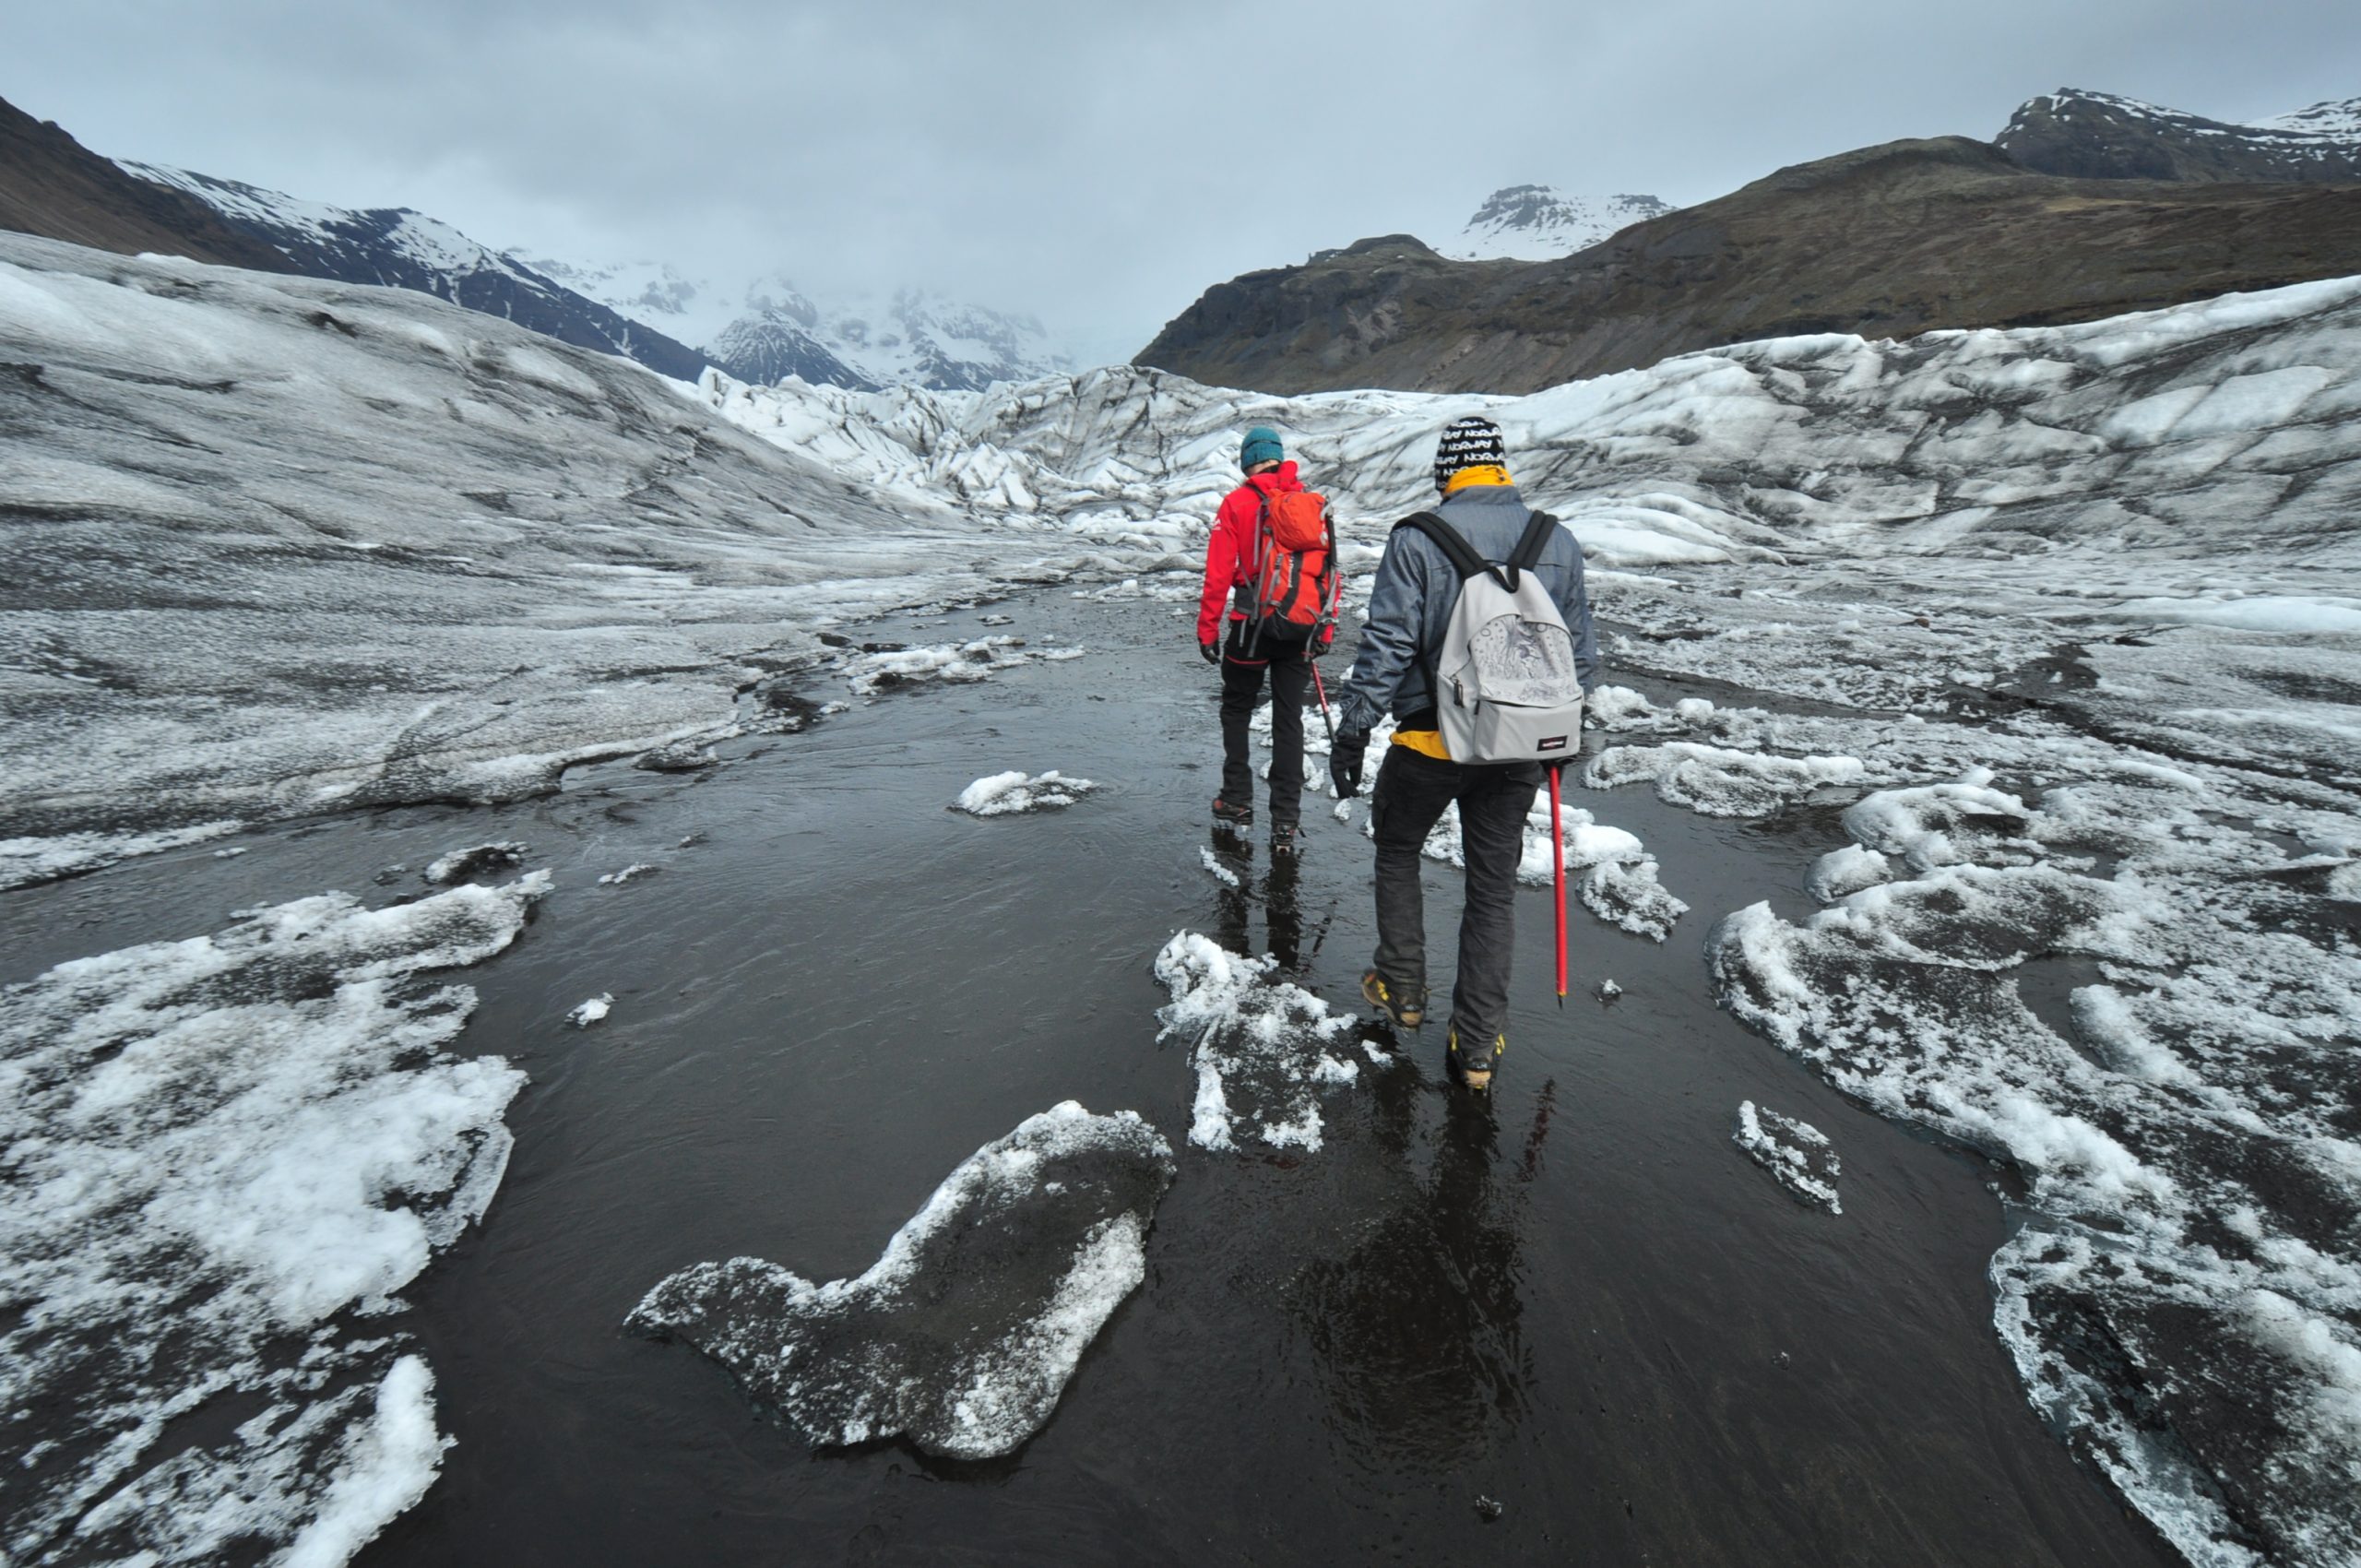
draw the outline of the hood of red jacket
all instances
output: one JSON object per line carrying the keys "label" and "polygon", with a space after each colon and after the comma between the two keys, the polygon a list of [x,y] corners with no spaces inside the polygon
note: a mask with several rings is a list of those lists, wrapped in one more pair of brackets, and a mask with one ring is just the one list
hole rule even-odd
{"label": "hood of red jacket", "polygon": [[1304,488],[1298,477],[1298,466],[1294,459],[1287,459],[1276,469],[1267,473],[1246,476],[1245,482],[1267,494],[1300,491]]}

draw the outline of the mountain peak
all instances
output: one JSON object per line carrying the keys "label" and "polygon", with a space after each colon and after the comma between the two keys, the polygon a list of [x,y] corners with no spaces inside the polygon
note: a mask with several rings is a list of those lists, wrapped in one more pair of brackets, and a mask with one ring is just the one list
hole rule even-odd
{"label": "mountain peak", "polygon": [[1501,187],[1485,199],[1456,239],[1442,248],[1442,253],[1458,259],[1550,259],[1585,249],[1626,227],[1674,210],[1670,204],[1650,195],[1572,196],[1544,184],[1519,184]]}
{"label": "mountain peak", "polygon": [[1995,142],[2021,164],[2036,172],[2070,177],[2253,184],[2361,182],[2361,99],[2325,102],[2269,119],[2245,123],[2220,121],[2129,97],[2068,87],[2021,104]]}

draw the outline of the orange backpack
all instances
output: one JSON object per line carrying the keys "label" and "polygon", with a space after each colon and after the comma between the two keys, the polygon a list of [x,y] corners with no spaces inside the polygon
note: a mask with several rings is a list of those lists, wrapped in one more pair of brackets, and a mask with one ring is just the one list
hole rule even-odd
{"label": "orange backpack", "polygon": [[1318,646],[1323,648],[1334,635],[1334,619],[1341,599],[1341,573],[1335,569],[1335,539],[1325,499],[1316,493],[1299,491],[1264,495],[1259,511],[1250,646],[1265,639],[1283,644],[1304,644],[1319,634]]}

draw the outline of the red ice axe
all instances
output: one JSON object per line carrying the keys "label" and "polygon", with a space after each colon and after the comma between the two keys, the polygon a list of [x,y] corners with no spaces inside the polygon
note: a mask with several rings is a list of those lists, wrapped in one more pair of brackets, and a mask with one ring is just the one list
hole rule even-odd
{"label": "red ice axe", "polygon": [[1322,679],[1317,662],[1313,660],[1311,664],[1311,674],[1329,742],[1333,751],[1335,733],[1328,703],[1324,690],[1324,683]]}

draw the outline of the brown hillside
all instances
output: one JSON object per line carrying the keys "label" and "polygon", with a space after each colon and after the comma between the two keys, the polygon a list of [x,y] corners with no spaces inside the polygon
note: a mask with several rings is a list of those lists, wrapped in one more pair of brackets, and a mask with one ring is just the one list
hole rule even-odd
{"label": "brown hillside", "polygon": [[1217,385],[1284,394],[1361,386],[1519,393],[1730,342],[1821,330],[1900,338],[1933,328],[2068,322],[2361,270],[2361,187],[2065,179],[2029,172],[1991,145],[1966,138],[1900,141],[1782,170],[1727,196],[1635,225],[1576,255],[1540,263],[1447,261],[1407,236],[1362,243],[1297,267],[1249,274],[1209,290],[1134,359]]}

